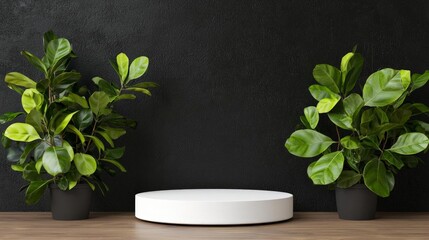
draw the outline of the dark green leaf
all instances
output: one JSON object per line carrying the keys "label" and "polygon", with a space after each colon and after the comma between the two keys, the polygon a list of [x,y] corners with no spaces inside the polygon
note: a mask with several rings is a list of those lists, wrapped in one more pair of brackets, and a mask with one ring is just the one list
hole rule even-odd
{"label": "dark green leaf", "polygon": [[121,148],[107,149],[106,148],[105,154],[105,158],[110,159],[118,159],[122,158],[123,155],[125,151],[125,147],[119,147]]}
{"label": "dark green leaf", "polygon": [[339,177],[338,177],[336,186],[340,188],[348,188],[358,183],[360,183],[359,182],[361,178],[361,174],[358,173],[354,171],[348,170],[346,170],[342,172]]}
{"label": "dark green leaf", "polygon": [[81,74],[77,72],[63,72],[54,78],[53,83],[53,87],[57,89],[65,89],[71,86],[80,80],[81,76]]}
{"label": "dark green leaf", "polygon": [[21,54],[34,66],[43,73],[46,74],[47,72],[46,66],[44,64],[39,58],[32,54],[26,51],[21,51]]}
{"label": "dark green leaf", "polygon": [[382,197],[388,197],[390,194],[390,188],[385,166],[382,161],[377,159],[373,159],[366,164],[363,175],[365,184],[368,188],[379,196]]}
{"label": "dark green leaf", "polygon": [[37,132],[43,134],[42,123],[42,114],[36,109],[32,109],[28,114],[25,121],[36,129]]}
{"label": "dark green leaf", "polygon": [[81,131],[83,130],[92,124],[93,120],[93,114],[91,110],[89,109],[82,109],[74,116],[73,120],[75,124],[76,127]]}
{"label": "dark green leaf", "polygon": [[3,124],[9,122],[13,120],[17,117],[23,114],[23,112],[7,112],[3,114],[0,117],[0,124]]}
{"label": "dark green leaf", "polygon": [[342,58],[341,65],[341,69],[342,85],[343,93],[347,94],[349,92],[353,89],[361,73],[364,61],[362,56],[358,53],[352,52],[347,54]]}
{"label": "dark green leaf", "polygon": [[34,161],[25,165],[23,172],[23,179],[24,179],[31,182],[32,181],[38,181],[42,180],[41,176],[38,172],[35,167],[35,163]]}
{"label": "dark green leaf", "polygon": [[31,182],[26,191],[26,197],[25,195],[26,203],[29,204],[34,204],[38,202],[39,201],[48,185],[52,180],[46,180],[48,181],[42,180],[40,181],[35,181]]}
{"label": "dark green leaf", "polygon": [[100,91],[101,91],[105,92],[108,96],[113,98],[117,96],[119,93],[119,89],[118,89],[111,83],[99,77],[94,77],[92,80],[95,84],[99,86]]}
{"label": "dark green leaf", "polygon": [[384,151],[382,155],[382,159],[385,160],[398,169],[401,169],[404,165],[403,161],[401,160],[400,156],[392,152],[388,151]]}
{"label": "dark green leaf", "polygon": [[39,143],[39,141],[32,141],[34,142],[27,143],[23,152],[21,156],[20,157],[20,164],[22,164],[26,161],[28,156],[35,148]]}
{"label": "dark green leaf", "polygon": [[122,164],[115,160],[107,159],[101,159],[101,161],[107,162],[112,164],[117,167],[120,171],[125,172],[126,172],[126,170],[124,166]]}

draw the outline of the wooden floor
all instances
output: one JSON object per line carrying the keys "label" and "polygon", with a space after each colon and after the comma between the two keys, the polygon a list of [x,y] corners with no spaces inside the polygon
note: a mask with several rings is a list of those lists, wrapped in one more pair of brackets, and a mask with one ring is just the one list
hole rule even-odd
{"label": "wooden floor", "polygon": [[378,219],[370,221],[353,221],[339,220],[336,213],[307,213],[297,212],[292,220],[278,223],[260,225],[219,227],[213,226],[191,226],[169,225],[145,222],[134,218],[133,213],[92,213],[91,219],[80,221],[56,221],[51,219],[50,213],[39,213],[35,212],[19,213],[1,212],[0,217],[0,239],[99,239],[149,239],[153,240],[174,239],[184,240],[205,239],[292,239],[360,239],[364,240],[381,239],[429,239],[429,213],[378,213]]}

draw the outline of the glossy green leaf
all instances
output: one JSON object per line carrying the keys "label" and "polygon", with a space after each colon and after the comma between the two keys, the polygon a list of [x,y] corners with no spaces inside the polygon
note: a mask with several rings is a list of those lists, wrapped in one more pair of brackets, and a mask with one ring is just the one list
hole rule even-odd
{"label": "glossy green leaf", "polygon": [[129,74],[126,82],[136,79],[140,77],[145,73],[147,69],[149,64],[149,60],[148,58],[144,56],[137,57],[139,58],[134,59],[130,66],[129,70]]}
{"label": "glossy green leaf", "polygon": [[116,97],[119,93],[119,89],[117,89],[114,85],[107,81],[99,77],[95,77],[91,79],[95,84],[99,86],[100,91],[101,91],[105,92],[108,96],[112,97]]}
{"label": "glossy green leaf", "polygon": [[48,30],[50,31],[45,32],[43,38],[43,43],[44,51],[46,52],[47,47],[50,41],[51,41],[58,38],[54,33],[52,30]]}
{"label": "glossy green leaf", "polygon": [[384,166],[383,162],[377,159],[372,159],[374,160],[369,161],[365,166],[363,175],[365,184],[368,188],[379,196],[382,197],[388,197],[390,194],[390,189],[389,182],[387,177],[385,165]]}
{"label": "glossy green leaf", "polygon": [[12,121],[17,117],[23,114],[23,112],[7,112],[1,115],[0,116],[0,124],[4,124],[8,122]]}
{"label": "glossy green leaf", "polygon": [[44,102],[44,98],[42,94],[35,89],[33,88],[29,88],[24,91],[21,98],[22,105],[24,110],[28,113],[32,110],[35,109],[40,110]]}
{"label": "glossy green leaf", "polygon": [[42,158],[41,158],[37,160],[35,166],[36,169],[39,174],[40,174],[41,171],[43,166],[43,162]]}
{"label": "glossy green leaf", "polygon": [[310,93],[313,97],[315,99],[318,101],[320,101],[325,98],[329,98],[332,96],[340,96],[328,89],[327,87],[315,84],[316,85],[312,85],[309,87],[309,91]]}
{"label": "glossy green leaf", "polygon": [[363,58],[359,53],[351,52],[349,53],[348,53],[342,58],[341,63],[341,71],[342,91],[343,93],[347,93],[351,91],[354,87],[361,73],[363,66],[363,62],[364,62]]}
{"label": "glossy green leaf", "polygon": [[115,160],[109,159],[99,159],[102,161],[110,163],[117,167],[121,172],[126,172],[126,170],[124,166],[122,164]]}
{"label": "glossy green leaf", "polygon": [[303,130],[298,130],[293,133],[286,141],[285,146],[290,153],[297,156],[302,157],[313,157],[318,155],[324,152],[331,145],[335,142],[330,138],[314,130],[308,129]]}
{"label": "glossy green leaf", "polygon": [[94,114],[98,115],[102,114],[102,111],[106,108],[110,101],[109,97],[106,93],[98,91],[92,94],[89,99],[89,103],[90,107]]}
{"label": "glossy green leaf", "polygon": [[355,93],[353,93],[351,94],[343,100],[343,104],[345,112],[347,115],[353,118],[357,115],[360,110],[364,105],[364,101],[360,95]]}
{"label": "glossy green leaf", "polygon": [[65,177],[61,177],[60,179],[56,181],[56,183],[59,189],[63,191],[66,191],[68,189],[69,183],[68,179]]}
{"label": "glossy green leaf", "polygon": [[[416,76],[415,80],[413,77],[411,91],[413,91],[424,86],[429,80],[429,71],[425,71],[423,74]],[[414,73],[413,76],[414,78]]]}
{"label": "glossy green leaf", "polygon": [[23,152],[21,156],[20,157],[20,164],[22,164],[26,161],[28,156],[35,148],[39,143],[38,141],[32,141],[34,142],[27,143]]}
{"label": "glossy green leaf", "polygon": [[70,161],[72,161],[74,157],[74,152],[73,148],[67,141],[63,141],[62,145],[63,149],[64,147],[68,153],[70,157]]}
{"label": "glossy green leaf", "polygon": [[378,71],[370,75],[365,84],[363,90],[363,97],[366,106],[381,107],[389,105],[393,103],[403,94],[406,89],[403,84],[405,84],[408,77],[409,79],[409,71],[404,70],[400,70],[400,71],[387,68]]}
{"label": "glossy green leaf", "polygon": [[42,196],[46,189],[48,185],[52,180],[43,180],[39,181],[34,181],[30,183],[26,191],[25,198],[26,204],[34,204],[38,202]]}
{"label": "glossy green leaf", "polygon": [[126,90],[138,92],[143,93],[149,96],[151,96],[151,92],[147,89],[143,88],[132,87],[128,87],[130,88],[126,88]]}
{"label": "glossy green leaf", "polygon": [[105,147],[103,143],[100,139],[95,136],[89,135],[83,135],[86,137],[92,140],[92,141],[95,145],[99,152],[100,154],[100,152],[105,150]]}
{"label": "glossy green leaf", "polygon": [[360,143],[358,138],[356,137],[346,136],[342,138],[341,138],[340,142],[343,147],[347,149],[353,150],[354,149],[358,149],[360,147]]}
{"label": "glossy green leaf", "polygon": [[73,93],[69,93],[68,95],[57,100],[57,101],[61,102],[65,102],[74,103],[79,105],[83,108],[89,108],[88,102],[87,101],[85,97],[81,96],[78,95]]}
{"label": "glossy green leaf", "polygon": [[81,76],[81,74],[77,72],[63,72],[54,78],[53,83],[53,87],[57,89],[65,89],[71,86],[80,80]]}
{"label": "glossy green leaf", "polygon": [[73,120],[75,124],[78,129],[83,130],[89,126],[93,123],[93,114],[91,110],[92,109],[82,109],[74,116]]}
{"label": "glossy green leaf", "polygon": [[321,113],[327,113],[331,111],[336,105],[339,101],[340,100],[340,96],[336,95],[338,96],[332,96],[329,98],[325,98],[319,101],[319,102],[316,107],[318,112]]}
{"label": "glossy green leaf", "polygon": [[124,83],[126,79],[128,74],[129,64],[129,60],[126,54],[122,53],[121,53],[116,56],[116,61],[118,68],[118,73],[119,73],[121,78],[121,82]]}
{"label": "glossy green leaf", "polygon": [[4,135],[8,138],[15,141],[26,142],[31,142],[38,139],[41,139],[39,135],[34,127],[28,124],[24,123],[13,123],[6,129]]}
{"label": "glossy green leaf", "polygon": [[341,74],[340,70],[330,65],[326,64],[317,64],[313,70],[313,76],[316,81],[320,84],[327,87],[331,90],[336,93],[340,93],[341,79]]}
{"label": "glossy green leaf", "polygon": [[44,168],[50,175],[55,176],[61,173],[66,173],[70,168],[70,160],[71,162],[70,156],[67,150],[63,147],[48,147],[43,155],[42,162],[43,160],[43,166]]}
{"label": "glossy green leaf", "polygon": [[42,178],[40,174],[38,172],[35,167],[35,162],[31,162],[27,164],[26,164],[23,170],[22,175],[23,179],[27,181],[38,181],[42,180]]}
{"label": "glossy green leaf", "polygon": [[74,126],[70,124],[67,126],[67,130],[74,133],[79,139],[83,145],[85,142],[85,138],[82,133],[83,132],[81,132]]}
{"label": "glossy green leaf", "polygon": [[6,149],[7,155],[6,154],[6,159],[10,162],[16,163],[16,162],[20,161],[20,158],[24,150],[21,146],[17,146],[15,145]]}
{"label": "glossy green leaf", "polygon": [[67,126],[71,120],[72,118],[78,111],[76,111],[71,113],[65,114],[64,114],[60,117],[58,119],[55,124],[55,129],[54,133],[56,134],[60,134]]}
{"label": "glossy green leaf", "polygon": [[43,133],[42,124],[42,115],[38,110],[34,109],[30,111],[26,117],[25,121],[26,123],[31,125],[35,128],[38,133]]}
{"label": "glossy green leaf", "polygon": [[91,155],[82,153],[76,153],[74,158],[73,160],[77,169],[81,175],[88,176],[92,174],[96,171],[97,167],[97,164],[95,159]]}
{"label": "glossy green leaf", "polygon": [[25,51],[21,51],[21,54],[34,66],[43,73],[46,74],[47,72],[46,66],[44,64],[38,57],[34,55],[29,52]]}
{"label": "glossy green leaf", "polygon": [[328,115],[329,119],[337,126],[343,129],[353,130],[353,119],[345,113],[343,112],[345,111],[336,111],[334,112],[329,112]]}
{"label": "glossy green leaf", "polygon": [[108,134],[111,139],[115,140],[124,135],[125,133],[126,135],[126,131],[125,129],[109,127],[104,126],[99,128],[103,129],[107,134]]}
{"label": "glossy green leaf", "polygon": [[49,63],[52,64],[56,63],[57,61],[71,53],[71,46],[68,40],[64,38],[59,38],[57,39],[51,40],[48,44],[46,50],[46,57]]}
{"label": "glossy green leaf", "polygon": [[43,159],[42,158],[42,157],[45,151],[50,145],[45,141],[41,141],[35,148],[34,150],[34,154],[33,155],[35,160]]}
{"label": "glossy green leaf", "polygon": [[389,150],[388,148],[389,151],[397,153],[403,155],[412,155],[421,152],[426,149],[429,143],[429,139],[425,134],[421,133],[414,132],[412,133],[407,133],[400,135],[395,143]]}
{"label": "glossy green leaf", "polygon": [[319,121],[319,115],[316,108],[317,107],[311,106],[304,108],[304,114],[311,128],[314,129],[316,128]]}
{"label": "glossy green leaf", "polygon": [[107,133],[106,131],[94,131],[104,138],[106,142],[108,142],[111,147],[114,147],[114,143],[112,139]]}
{"label": "glossy green leaf", "polygon": [[359,183],[360,179],[361,179],[362,175],[354,171],[350,170],[346,170],[342,172],[339,177],[338,177],[336,186],[339,188],[348,188],[358,183]]}
{"label": "glossy green leaf", "polygon": [[341,173],[343,169],[344,161],[344,157],[341,151],[336,151],[323,156],[313,165],[309,176],[313,183],[317,185],[326,185],[332,183],[337,180]]}
{"label": "glossy green leaf", "polygon": [[11,73],[7,73],[5,77],[5,82],[9,84],[26,88],[36,88],[36,82],[24,75],[18,72],[9,72]]}
{"label": "glossy green leaf", "polygon": [[400,156],[392,152],[388,151],[384,151],[382,155],[382,159],[385,160],[398,169],[401,169],[404,165],[403,161],[400,158]]}

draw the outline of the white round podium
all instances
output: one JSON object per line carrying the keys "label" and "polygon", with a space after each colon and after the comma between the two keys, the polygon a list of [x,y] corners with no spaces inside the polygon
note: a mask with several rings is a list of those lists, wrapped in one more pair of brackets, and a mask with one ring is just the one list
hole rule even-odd
{"label": "white round podium", "polygon": [[154,222],[174,224],[201,225],[230,225],[253,224],[283,221],[293,217],[293,195],[288,193],[274,191],[252,190],[220,189],[186,189],[182,190],[171,190],[144,192],[135,195],[135,215],[138,219]]}

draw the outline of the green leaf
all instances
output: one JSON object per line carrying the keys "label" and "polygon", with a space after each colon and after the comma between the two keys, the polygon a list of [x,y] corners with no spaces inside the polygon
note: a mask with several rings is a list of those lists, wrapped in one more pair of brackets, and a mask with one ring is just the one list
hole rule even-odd
{"label": "green leaf", "polygon": [[343,169],[344,161],[344,157],[341,151],[336,151],[323,156],[313,165],[309,176],[313,183],[317,185],[326,185],[332,183],[337,180],[341,173]]}
{"label": "green leaf", "polygon": [[23,112],[7,112],[1,115],[0,116],[0,124],[3,124],[9,122],[13,120],[17,117],[23,114]]}
{"label": "green leaf", "polygon": [[91,181],[90,183],[88,179],[84,178],[82,178],[83,180],[87,182],[87,183],[94,192],[95,188],[94,184],[91,183]]}
{"label": "green leaf", "polygon": [[126,172],[126,170],[124,166],[122,164],[115,160],[107,159],[99,159],[102,161],[110,163],[117,167],[121,172]]}
{"label": "green leaf", "polygon": [[105,148],[103,142],[98,138],[94,136],[90,135],[83,135],[86,137],[91,139],[97,148],[99,152],[100,154],[100,152],[105,150]]}
{"label": "green leaf", "polygon": [[89,106],[85,97],[81,96],[78,95],[73,93],[69,93],[67,96],[60,98],[56,101],[62,102],[66,102],[75,103],[79,105],[83,108],[89,108]]}
{"label": "green leaf", "polygon": [[428,138],[425,134],[421,133],[414,132],[412,133],[407,133],[400,135],[394,145],[389,149],[387,150],[403,155],[412,155],[421,152],[426,149],[429,143],[429,139]]}
{"label": "green leaf", "polygon": [[11,165],[11,169],[14,171],[19,172],[23,172],[24,170],[24,169],[21,165],[17,165],[13,164],[15,165]]}
{"label": "green leaf", "polygon": [[96,171],[97,167],[97,164],[95,158],[90,155],[82,153],[76,153],[73,161],[74,161],[76,167],[80,174],[85,175],[83,176],[88,176],[92,174]]}
{"label": "green leaf", "polygon": [[54,122],[56,122],[55,129],[54,133],[56,134],[60,134],[67,126],[71,120],[72,118],[78,111],[76,111],[68,114],[64,114],[59,118]]}
{"label": "green leaf", "polygon": [[358,122],[357,119],[360,111],[364,104],[363,99],[357,94],[353,93],[346,97],[342,102],[341,108],[337,108],[333,111],[329,112],[328,116],[331,121],[335,124],[341,128],[350,130],[354,129],[354,125]]}
{"label": "green leaf", "polygon": [[392,191],[394,187],[395,183],[395,179],[393,173],[390,171],[386,171],[386,175],[389,186],[389,191]]}
{"label": "green leaf", "polygon": [[19,161],[24,149],[20,146],[12,146],[6,149],[7,153],[6,159],[10,162],[11,162],[15,163]]}
{"label": "green leaf", "polygon": [[312,85],[309,87],[309,91],[310,93],[313,97],[315,99],[318,101],[320,101],[325,98],[331,98],[331,96],[340,96],[328,89],[327,87],[315,84],[316,85]]}
{"label": "green leaf", "polygon": [[336,125],[341,128],[344,129],[352,130],[353,128],[353,119],[342,111],[341,112],[337,111],[333,111],[335,112],[329,112],[328,115],[329,119]]}
{"label": "green leaf", "polygon": [[339,101],[340,100],[340,96],[337,95],[330,98],[325,98],[320,101],[319,102],[317,105],[317,111],[320,113],[326,113],[332,110],[336,105]]}
{"label": "green leaf", "polygon": [[390,194],[390,189],[389,182],[387,177],[385,165],[384,166],[383,162],[377,159],[372,159],[374,160],[369,161],[365,166],[363,175],[365,184],[368,188],[379,196],[382,197],[388,197]]}
{"label": "green leaf", "polygon": [[342,59],[341,64],[341,77],[343,93],[347,94],[349,92],[353,89],[361,73],[364,61],[362,56],[358,53],[350,52],[345,55]]}
{"label": "green leaf", "polygon": [[70,54],[71,52],[71,46],[68,40],[64,38],[57,38],[59,39],[54,39],[49,42],[46,49],[46,57],[49,63],[52,65],[64,57]]}
{"label": "green leaf", "polygon": [[159,84],[158,84],[154,82],[142,82],[135,84],[129,87],[145,88],[154,88],[159,87]]}
{"label": "green leaf", "polygon": [[35,166],[36,169],[39,174],[40,174],[42,166],[43,166],[43,162],[41,157],[40,159],[37,160]]}
{"label": "green leaf", "polygon": [[76,126],[81,130],[83,130],[92,124],[93,120],[93,114],[91,110],[92,109],[82,109],[74,116],[73,120]]}
{"label": "green leaf", "polygon": [[118,159],[122,158],[123,155],[125,151],[125,147],[119,147],[121,148],[107,149],[106,148],[105,154],[105,158],[112,159]]}
{"label": "green leaf", "polygon": [[31,125],[35,128],[38,133],[43,133],[42,124],[42,115],[38,110],[34,109],[30,111],[26,117],[25,122]]}
{"label": "green leaf", "polygon": [[317,107],[311,106],[304,108],[304,114],[309,124],[312,129],[315,129],[319,121],[319,115],[316,108]]}
{"label": "green leaf", "polygon": [[81,76],[81,74],[77,72],[63,72],[54,78],[53,83],[53,87],[57,89],[65,89],[71,86],[80,80]]}
{"label": "green leaf", "polygon": [[151,96],[151,92],[147,89],[143,88],[131,87],[125,89],[128,90],[138,92],[143,93],[149,96]]}
{"label": "green leaf", "polygon": [[59,189],[63,191],[66,191],[68,189],[69,183],[68,179],[65,177],[61,177],[56,183]]}
{"label": "green leaf", "polygon": [[111,139],[115,140],[124,135],[125,133],[126,135],[126,131],[125,129],[102,126],[101,129],[105,130],[105,131],[109,136]]}
{"label": "green leaf", "polygon": [[344,136],[340,141],[341,144],[344,148],[352,150],[354,149],[358,149],[360,147],[360,143],[358,138],[349,136]]}
{"label": "green leaf", "polygon": [[38,139],[41,139],[39,135],[34,127],[28,124],[24,123],[13,123],[6,129],[4,135],[8,138],[15,141],[26,142],[31,142]]}
{"label": "green leaf", "polygon": [[50,146],[46,141],[42,141],[35,147],[34,152],[34,159],[38,161],[40,159],[42,159],[42,157],[47,148]]}
{"label": "green leaf", "polygon": [[370,75],[365,84],[363,90],[363,97],[366,106],[381,107],[389,105],[393,103],[403,94],[406,89],[402,83],[406,83],[406,79],[409,78],[409,71],[403,70],[395,70],[388,68],[377,71]]}
{"label": "green leaf", "polygon": [[110,101],[109,97],[106,93],[99,91],[97,91],[92,94],[89,99],[89,103],[90,107],[94,114],[99,115],[101,115],[104,109],[106,108]]}
{"label": "green leaf", "polygon": [[67,150],[63,147],[48,147],[43,155],[42,162],[43,160],[43,166],[44,168],[50,175],[55,176],[61,173],[66,173],[70,168],[70,160],[71,162],[70,156]]}
{"label": "green leaf", "polygon": [[397,155],[396,154],[389,151],[384,151],[382,155],[382,159],[385,160],[398,169],[401,169],[404,165],[403,161],[399,158],[401,157]]}
{"label": "green leaf", "polygon": [[417,167],[417,166],[419,162],[423,162],[419,157],[413,156],[402,156],[402,159],[405,164],[409,168],[413,168]]}
{"label": "green leaf", "polygon": [[122,100],[131,100],[136,99],[136,96],[133,94],[122,94],[118,96],[118,98],[117,96],[115,100],[117,101]]}
{"label": "green leaf", "polygon": [[97,85],[98,85],[100,90],[104,92],[111,97],[116,97],[119,93],[119,89],[116,88],[112,83],[108,82],[100,77],[95,77],[91,80]]}
{"label": "green leaf", "polygon": [[26,88],[36,88],[36,82],[32,80],[26,76],[18,72],[9,72],[11,73],[7,73],[5,77],[5,82],[9,84]]}
{"label": "green leaf", "polygon": [[129,60],[126,54],[125,53],[121,53],[117,55],[116,60],[118,68],[118,72],[121,78],[121,82],[124,83],[125,83],[126,78],[127,78],[129,66]]}
{"label": "green leaf", "polygon": [[42,180],[41,176],[38,172],[35,167],[35,162],[31,162],[27,164],[26,164],[23,171],[23,179],[25,179],[27,181],[38,181]]}
{"label": "green leaf", "polygon": [[118,65],[115,60],[109,60],[109,64],[110,63],[112,67],[115,71],[117,74],[120,79],[121,77],[121,76],[119,72]]}
{"label": "green leaf", "polygon": [[85,139],[82,133],[74,126],[70,124],[67,126],[67,130],[68,130],[74,133],[80,140],[83,145],[85,143]]}
{"label": "green leaf", "polygon": [[[429,80],[429,71],[425,71],[424,73],[420,75],[421,74],[417,75],[413,74],[411,91],[413,91],[424,86]],[[415,80],[414,78],[415,76]]]}
{"label": "green leaf", "polygon": [[361,179],[362,175],[354,171],[350,170],[346,170],[342,172],[337,180],[337,182],[336,186],[339,188],[348,188],[358,183],[359,183],[360,179]]}
{"label": "green leaf", "polygon": [[355,93],[353,93],[351,94],[343,100],[343,104],[345,112],[347,115],[353,118],[357,115],[360,110],[364,105],[364,101],[360,95]]}
{"label": "green leaf", "polygon": [[44,51],[46,52],[47,47],[49,42],[55,39],[57,39],[57,36],[52,32],[54,31],[50,30],[46,32],[45,31],[43,38],[43,43]]}
{"label": "green leaf", "polygon": [[52,180],[42,180],[40,181],[34,181],[30,183],[26,191],[25,200],[26,200],[26,204],[34,204],[38,202],[42,196],[46,189],[48,185]]}
{"label": "green leaf", "polygon": [[28,113],[33,109],[35,109],[40,110],[44,102],[44,98],[42,94],[37,91],[37,90],[33,88],[29,88],[24,91],[21,98],[23,109]]}
{"label": "green leaf", "polygon": [[46,74],[47,72],[46,66],[44,64],[38,57],[26,51],[21,51],[21,54],[34,66],[43,73]]}
{"label": "green leaf", "polygon": [[294,132],[286,141],[285,146],[290,153],[297,156],[302,157],[313,157],[318,155],[325,151],[331,145],[335,142],[330,138],[314,130],[308,129],[300,130]]}
{"label": "green leaf", "polygon": [[74,152],[73,148],[68,142],[64,140],[62,144],[62,147],[65,148],[68,153],[70,157],[70,161],[72,161],[74,157]]}
{"label": "green leaf", "polygon": [[340,70],[330,65],[326,64],[317,64],[313,70],[313,76],[316,81],[320,84],[327,87],[331,90],[336,93],[340,93],[341,79],[341,74]]}
{"label": "green leaf", "polygon": [[145,73],[147,69],[149,64],[149,60],[148,58],[144,56],[137,57],[139,58],[134,59],[130,66],[128,78],[126,82],[128,83],[130,81],[136,79],[140,77]]}
{"label": "green leaf", "polygon": [[34,141],[30,143],[29,143],[26,145],[24,150],[21,156],[20,157],[20,164],[22,164],[26,161],[28,156],[35,148],[39,143],[40,142]]}
{"label": "green leaf", "polygon": [[108,142],[111,147],[114,147],[114,143],[110,136],[104,131],[94,131],[97,133],[101,136],[107,141],[105,142]]}

